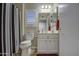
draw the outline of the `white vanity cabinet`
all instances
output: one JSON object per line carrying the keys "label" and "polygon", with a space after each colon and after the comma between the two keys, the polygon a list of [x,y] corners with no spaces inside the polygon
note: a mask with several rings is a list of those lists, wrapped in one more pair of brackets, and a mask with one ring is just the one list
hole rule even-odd
{"label": "white vanity cabinet", "polygon": [[57,33],[40,33],[38,36],[37,43],[38,41],[37,48],[37,52],[40,53],[58,53],[58,46],[59,34]]}

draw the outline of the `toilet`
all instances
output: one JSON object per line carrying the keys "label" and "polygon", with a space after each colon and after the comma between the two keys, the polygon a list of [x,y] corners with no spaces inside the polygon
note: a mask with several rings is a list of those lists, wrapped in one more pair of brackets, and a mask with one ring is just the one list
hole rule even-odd
{"label": "toilet", "polygon": [[34,34],[32,33],[26,33],[24,36],[24,41],[21,42],[20,46],[22,50],[22,56],[30,56],[31,54],[31,45],[32,45],[31,41],[33,40]]}

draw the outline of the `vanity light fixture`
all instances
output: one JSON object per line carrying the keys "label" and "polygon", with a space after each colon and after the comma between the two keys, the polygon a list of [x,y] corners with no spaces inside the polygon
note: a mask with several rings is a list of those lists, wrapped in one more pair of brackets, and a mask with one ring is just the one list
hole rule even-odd
{"label": "vanity light fixture", "polygon": [[41,8],[44,9],[50,9],[51,7],[51,5],[42,5]]}

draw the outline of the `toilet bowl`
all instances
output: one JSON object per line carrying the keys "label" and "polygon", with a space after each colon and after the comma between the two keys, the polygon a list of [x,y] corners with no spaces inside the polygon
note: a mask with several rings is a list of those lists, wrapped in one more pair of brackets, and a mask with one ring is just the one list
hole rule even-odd
{"label": "toilet bowl", "polygon": [[31,40],[27,40],[22,42],[21,42],[20,46],[22,50],[22,54],[23,56],[27,56],[31,54]]}

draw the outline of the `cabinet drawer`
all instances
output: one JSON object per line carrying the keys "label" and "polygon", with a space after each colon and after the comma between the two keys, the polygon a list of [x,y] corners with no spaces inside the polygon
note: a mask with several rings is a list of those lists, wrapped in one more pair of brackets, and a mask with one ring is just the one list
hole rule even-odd
{"label": "cabinet drawer", "polygon": [[58,39],[59,37],[59,35],[57,34],[41,34],[43,35],[38,35],[38,39]]}

